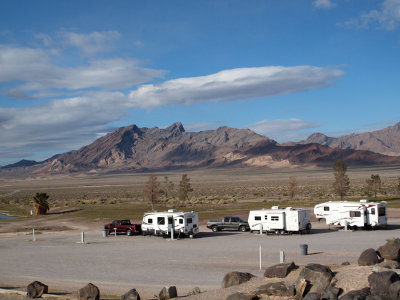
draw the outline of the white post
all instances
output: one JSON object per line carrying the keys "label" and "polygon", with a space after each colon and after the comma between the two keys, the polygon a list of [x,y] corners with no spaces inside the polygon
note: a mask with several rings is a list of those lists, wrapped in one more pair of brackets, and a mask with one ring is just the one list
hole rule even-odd
{"label": "white post", "polygon": [[172,217],[171,232],[171,240],[174,240],[174,218]]}
{"label": "white post", "polygon": [[281,250],[280,253],[280,263],[284,263],[285,261],[285,255],[284,251]]}
{"label": "white post", "polygon": [[348,229],[348,223],[349,222],[345,221],[345,231],[349,230]]}
{"label": "white post", "polygon": [[259,267],[261,271],[262,268],[262,249],[260,244],[259,249]]}
{"label": "white post", "polygon": [[35,234],[35,230],[33,227],[32,232],[32,241],[36,241]]}
{"label": "white post", "polygon": [[81,243],[84,243],[84,232],[81,232]]}
{"label": "white post", "polygon": [[262,235],[262,223],[260,223],[260,235]]}
{"label": "white post", "polygon": [[115,238],[117,235],[117,228],[114,228],[115,234]]}

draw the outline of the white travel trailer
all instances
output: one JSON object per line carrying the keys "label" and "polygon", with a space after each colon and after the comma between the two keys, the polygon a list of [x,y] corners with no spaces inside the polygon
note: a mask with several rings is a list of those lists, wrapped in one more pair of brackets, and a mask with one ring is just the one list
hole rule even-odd
{"label": "white travel trailer", "polygon": [[368,227],[375,229],[382,225],[387,225],[386,206],[386,202],[374,203],[362,198],[359,202],[347,201],[333,201],[317,204],[314,208],[314,214],[318,220],[325,219],[327,224],[343,227],[346,225],[353,229]]}
{"label": "white travel trailer", "polygon": [[178,212],[173,209],[171,209],[166,212],[157,212],[145,213],[142,222],[142,235],[160,235],[165,236],[170,235],[173,229],[174,237],[179,237],[186,236],[193,237],[199,232],[199,228],[198,213],[193,211],[189,212]]}
{"label": "white travel trailer", "polygon": [[279,234],[283,234],[297,232],[301,233],[306,232],[310,232],[311,228],[310,215],[310,211],[306,209],[300,208],[291,208],[293,207],[282,208],[278,206],[274,206],[270,209],[253,210],[249,212],[248,223],[249,223],[250,231],[255,231],[260,232],[260,228],[262,227],[262,232]]}

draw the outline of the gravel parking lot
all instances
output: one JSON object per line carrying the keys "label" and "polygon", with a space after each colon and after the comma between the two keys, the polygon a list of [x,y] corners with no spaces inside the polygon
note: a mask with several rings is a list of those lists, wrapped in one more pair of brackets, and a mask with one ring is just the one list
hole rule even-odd
{"label": "gravel parking lot", "polygon": [[[214,233],[201,226],[201,233],[194,239],[171,240],[158,237],[129,236],[103,237],[100,230],[85,233],[85,244],[80,243],[80,231],[39,234],[35,243],[30,235],[1,235],[0,240],[0,287],[13,285],[24,286],[34,280],[42,281],[54,289],[74,291],[89,282],[99,286],[103,294],[119,295],[134,287],[143,295],[157,294],[163,285],[176,285],[179,293],[184,293],[197,286],[204,290],[219,288],[224,275],[231,271],[245,271],[261,276],[265,267],[279,262],[279,251],[284,250],[287,260],[303,265],[312,262],[326,264],[340,264],[345,261],[356,263],[360,252],[367,248],[377,248],[385,243],[387,238],[399,237],[400,229],[400,220],[392,219],[386,230],[346,232],[329,230],[325,224],[313,223],[312,233],[304,235],[271,236],[234,232],[222,232]],[[309,255],[303,257],[300,252],[300,244],[307,244]],[[259,250],[260,244],[262,249],[262,271],[259,270]]]}

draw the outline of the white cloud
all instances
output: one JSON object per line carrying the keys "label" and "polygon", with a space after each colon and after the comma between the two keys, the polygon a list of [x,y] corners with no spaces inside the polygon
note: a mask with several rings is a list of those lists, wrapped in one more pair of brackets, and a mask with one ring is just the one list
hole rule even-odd
{"label": "white cloud", "polygon": [[281,143],[291,141],[298,141],[306,138],[310,135],[310,131],[306,129],[314,129],[319,127],[323,124],[319,122],[313,122],[305,120],[294,118],[289,119],[263,120],[258,122],[247,127],[248,128],[262,135],[266,136],[275,140]]}
{"label": "white cloud", "polygon": [[129,94],[130,102],[132,106],[143,107],[154,107],[166,105],[188,105],[199,102],[210,101],[229,101],[262,97],[267,97],[304,91],[311,89],[321,88],[331,85],[334,80],[342,76],[344,72],[335,68],[327,67],[299,66],[292,67],[274,66],[269,67],[243,68],[221,71],[217,73],[205,76],[170,80],[158,85],[149,84],[141,86]]}
{"label": "white cloud", "polygon": [[88,65],[73,67],[59,67],[51,64],[51,58],[46,51],[39,49],[5,46],[0,46],[0,83],[23,82],[7,93],[14,96],[23,95],[27,92],[39,92],[40,96],[44,91],[49,92],[48,89],[58,89],[75,90],[92,88],[113,89],[119,89],[128,88],[133,86],[163,75],[164,71],[140,67],[136,61],[129,59],[122,59],[118,58],[105,60],[93,60]]}
{"label": "white cloud", "polygon": [[114,46],[114,42],[120,39],[121,35],[118,31],[104,31],[102,32],[92,32],[87,34],[72,32],[64,32],[60,34],[64,40],[64,45],[69,46],[76,47],[82,54],[86,56],[90,56],[102,52],[106,52],[112,50]]}
{"label": "white cloud", "polygon": [[[189,104],[207,101],[227,101],[242,100],[257,97],[267,97],[329,86],[334,80],[343,75],[342,71],[337,69],[306,66],[296,67],[267,67],[227,70],[206,76],[169,80],[159,85],[143,85],[127,94],[120,92],[101,91],[91,92],[64,99],[53,100],[43,104],[22,108],[0,108],[0,153],[20,153],[30,151],[35,152],[54,149],[76,149],[93,141],[101,133],[107,132],[111,129],[105,124],[122,119],[127,108]],[[318,125],[295,119],[290,121],[290,126],[286,123],[285,128],[290,128],[282,133],[287,135],[297,129],[306,128]],[[78,81],[65,75],[60,86],[74,88],[82,88],[81,77],[77,74]],[[265,122],[253,125],[260,132],[269,133]],[[192,128],[200,128],[200,124],[193,124]],[[202,126],[212,126],[212,124],[203,122]],[[35,84],[44,84],[41,82],[31,81]],[[100,84],[95,80],[90,84]],[[23,76],[18,73],[12,77]],[[90,86],[87,82],[84,86]]]}
{"label": "white cloud", "polygon": [[380,9],[376,10],[372,10],[368,12],[362,13],[359,17],[351,19],[350,20],[338,25],[345,25],[343,26],[362,28],[367,28],[371,25],[376,25],[378,29],[392,30],[396,29],[400,23],[400,0],[385,0],[382,4]]}
{"label": "white cloud", "polygon": [[321,9],[330,9],[336,6],[337,5],[330,0],[315,0],[313,3],[314,7]]}

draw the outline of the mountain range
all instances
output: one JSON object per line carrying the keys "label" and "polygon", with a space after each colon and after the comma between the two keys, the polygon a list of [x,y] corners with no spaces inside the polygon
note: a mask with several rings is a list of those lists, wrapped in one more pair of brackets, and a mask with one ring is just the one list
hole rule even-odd
{"label": "mountain range", "polygon": [[[282,145],[273,140],[247,129],[238,129],[227,127],[221,127],[217,129],[198,132],[186,132],[181,123],[177,122],[166,128],[140,128],[134,125],[123,127],[96,140],[92,143],[80,149],[56,155],[42,162],[22,161],[2,168],[2,173],[12,170],[19,170],[25,173],[40,174],[51,174],[77,172],[130,172],[221,167],[258,167],[279,168],[307,166],[331,166],[338,159],[342,159],[349,165],[371,165],[400,164],[400,156],[389,156],[365,150],[357,150],[346,147],[342,149],[338,147],[329,147],[328,142],[338,142],[333,138],[325,137],[321,134],[313,134],[304,142]],[[383,139],[384,132],[380,134],[386,145],[391,145],[391,149],[395,149],[396,142]],[[375,144],[366,140],[357,138],[365,144]],[[387,131],[387,135],[395,132],[395,137],[398,132],[392,129]],[[399,124],[395,125],[399,130]],[[352,145],[349,138],[348,143]]]}

